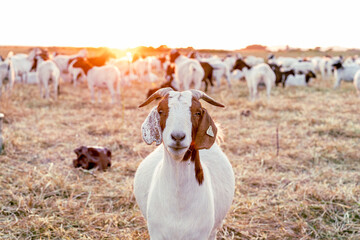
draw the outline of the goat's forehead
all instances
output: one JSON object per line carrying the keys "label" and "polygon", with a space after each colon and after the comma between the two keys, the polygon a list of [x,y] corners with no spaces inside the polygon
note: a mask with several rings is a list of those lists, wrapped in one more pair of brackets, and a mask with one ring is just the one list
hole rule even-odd
{"label": "goat's forehead", "polygon": [[169,93],[168,104],[169,107],[178,106],[191,107],[192,103],[192,94],[190,91],[176,92],[174,91]]}

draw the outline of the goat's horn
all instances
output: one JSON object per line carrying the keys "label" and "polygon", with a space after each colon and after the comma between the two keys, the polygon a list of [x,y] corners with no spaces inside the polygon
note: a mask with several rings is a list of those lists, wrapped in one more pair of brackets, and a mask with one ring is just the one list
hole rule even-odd
{"label": "goat's horn", "polygon": [[215,106],[222,107],[226,107],[222,104],[217,102],[212,98],[205,93],[199,90],[196,90],[192,89],[189,91],[191,91],[193,96],[199,100],[202,99],[211,104]]}
{"label": "goat's horn", "polygon": [[140,105],[139,104],[139,108],[140,108],[147,105],[153,101],[154,100],[160,97],[164,97],[171,91],[173,91],[173,89],[169,87],[165,88],[162,88],[158,90],[149,97],[145,102]]}

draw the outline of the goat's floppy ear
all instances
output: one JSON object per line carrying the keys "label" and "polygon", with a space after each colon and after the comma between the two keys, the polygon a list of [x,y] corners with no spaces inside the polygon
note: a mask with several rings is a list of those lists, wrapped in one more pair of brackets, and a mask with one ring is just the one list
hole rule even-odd
{"label": "goat's floppy ear", "polygon": [[209,149],[214,143],[216,139],[217,129],[214,122],[213,121],[208,113],[206,109],[202,108],[203,112],[196,134],[195,139],[195,148],[198,149]]}
{"label": "goat's floppy ear", "polygon": [[157,107],[154,107],[149,114],[145,120],[142,125],[142,136],[144,141],[149,145],[155,142],[157,146],[161,144],[162,140],[162,133],[160,125],[160,116],[157,110]]}

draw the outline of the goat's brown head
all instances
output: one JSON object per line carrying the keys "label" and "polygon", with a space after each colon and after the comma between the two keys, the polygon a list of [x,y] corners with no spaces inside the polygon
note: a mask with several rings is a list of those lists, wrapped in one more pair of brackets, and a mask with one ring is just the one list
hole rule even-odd
{"label": "goat's brown head", "polygon": [[106,148],[102,147],[90,147],[82,146],[80,147],[75,149],[74,151],[77,156],[77,159],[73,160],[73,163],[74,167],[81,167],[88,170],[93,168],[98,167],[99,170],[105,170],[109,167],[111,166],[111,151]]}
{"label": "goat's brown head", "polygon": [[204,93],[198,90],[192,90],[180,92],[174,91],[170,88],[162,88],[149,97],[140,107],[145,106],[157,98],[162,97],[162,99],[157,106],[152,109],[142,126],[142,133],[144,141],[148,144],[155,142],[158,146],[163,142],[165,151],[174,159],[180,161],[191,159],[195,164],[196,178],[200,185],[203,180],[202,168],[200,163],[198,150],[203,149],[208,149],[214,144],[216,137],[217,129],[213,121],[205,108],[203,108],[199,100],[202,99],[213,105],[220,107],[225,107]]}

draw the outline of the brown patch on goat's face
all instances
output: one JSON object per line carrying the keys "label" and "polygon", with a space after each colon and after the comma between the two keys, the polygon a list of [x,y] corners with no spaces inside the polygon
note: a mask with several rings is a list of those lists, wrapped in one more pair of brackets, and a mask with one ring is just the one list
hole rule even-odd
{"label": "brown patch on goat's face", "polygon": [[185,155],[183,159],[185,161],[191,157],[191,161],[195,162],[195,176],[200,186],[204,179],[203,171],[200,160],[199,153],[198,151],[201,149],[208,149],[214,144],[216,137],[217,129],[213,121],[205,108],[202,108],[201,103],[196,98],[192,98],[192,104],[190,108],[191,113],[192,129],[192,141],[191,145]]}
{"label": "brown patch on goat's face", "polygon": [[161,100],[158,105],[157,110],[160,116],[160,126],[162,131],[164,131],[166,124],[167,119],[169,111],[168,100],[168,96],[167,96]]}
{"label": "brown patch on goat's face", "polygon": [[193,98],[192,101],[192,105],[190,109],[192,116],[191,115],[193,127],[193,140],[195,144],[196,149],[208,149],[214,144],[216,137],[217,129],[213,121],[205,108],[202,108],[201,104],[200,103],[197,99]]}

